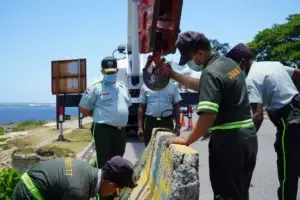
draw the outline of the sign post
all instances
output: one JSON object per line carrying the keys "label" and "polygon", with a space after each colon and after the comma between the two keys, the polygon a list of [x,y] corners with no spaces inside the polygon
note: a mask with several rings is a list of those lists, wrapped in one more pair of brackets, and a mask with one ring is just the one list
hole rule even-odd
{"label": "sign post", "polygon": [[[63,124],[64,120],[68,120],[70,117],[69,115],[65,115],[65,107],[78,107],[82,94],[86,89],[86,59],[72,59],[70,60],[59,60],[51,62],[52,87],[52,94],[56,96],[56,115],[57,129],[59,129],[59,135],[57,141],[69,141],[68,139],[64,138],[63,133]],[[78,128],[82,128],[82,122],[80,116],[80,112],[78,115],[79,120]]]}

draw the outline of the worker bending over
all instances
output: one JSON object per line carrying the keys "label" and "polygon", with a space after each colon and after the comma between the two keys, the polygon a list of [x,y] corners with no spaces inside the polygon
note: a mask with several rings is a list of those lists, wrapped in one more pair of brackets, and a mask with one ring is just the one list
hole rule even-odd
{"label": "worker bending over", "polygon": [[209,40],[201,33],[190,31],[179,35],[176,45],[181,55],[179,65],[183,65],[187,64],[190,68],[196,71],[202,70],[200,80],[177,73],[173,71],[169,68],[167,73],[171,74],[172,78],[181,84],[189,88],[199,92],[199,103],[196,111],[199,117],[195,127],[187,137],[174,137],[168,144],[178,144],[189,145],[194,143],[210,129],[212,133],[209,145],[209,164],[211,185],[214,193],[214,199],[235,200],[249,200],[249,188],[256,162],[258,144],[255,127],[252,121],[245,80],[241,70],[237,63],[230,59],[219,55],[212,51]]}
{"label": "worker bending over", "polygon": [[121,188],[128,187],[134,188],[134,184],[132,180],[133,170],[133,164],[119,156],[116,156],[106,162],[102,169],[94,168],[87,162],[70,158],[60,158],[42,162],[32,167],[22,175],[21,179],[17,184],[14,190],[13,196],[13,200],[88,200],[94,197],[98,194],[102,196],[106,196],[115,195],[115,197]]}
{"label": "worker bending over", "polygon": [[173,83],[170,82],[164,89],[157,91],[153,91],[148,88],[144,83],[140,91],[139,102],[140,102],[139,106],[138,115],[138,134],[139,138],[143,139],[146,147],[151,139],[152,132],[153,128],[160,127],[166,128],[174,130],[174,118],[175,120],[175,131],[179,136],[181,127],[180,122],[180,104],[179,104],[182,99],[179,93],[178,87]]}
{"label": "worker bending over", "polygon": [[299,80],[300,70],[284,66],[280,62],[268,61],[256,62],[252,53],[244,44],[238,44],[228,52],[227,56],[236,61],[240,66],[247,76],[246,80],[247,84],[249,99],[253,113],[253,120],[258,131],[264,119],[263,111],[265,106],[270,119],[277,128],[276,140],[274,145],[277,156],[277,164],[280,186],[278,190],[278,200],[297,200],[298,181],[300,174],[300,96],[298,91],[294,84],[299,85],[300,79]]}

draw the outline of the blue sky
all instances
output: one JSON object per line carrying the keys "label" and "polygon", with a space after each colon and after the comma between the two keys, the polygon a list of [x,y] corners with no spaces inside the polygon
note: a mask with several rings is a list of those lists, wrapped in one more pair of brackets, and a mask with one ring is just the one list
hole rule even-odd
{"label": "blue sky", "polygon": [[[73,0],[29,0],[25,1],[17,0],[1,0],[0,10],[0,102],[54,102],[55,98],[51,93],[51,61],[62,59],[87,58],[88,83],[100,76],[100,60],[111,53],[119,44],[125,44],[127,35],[127,0],[89,0],[85,1]],[[193,30],[203,32],[208,38],[217,39],[221,42],[229,42],[231,46],[241,42],[250,42],[258,31],[271,26],[275,23],[282,23],[289,14],[300,13],[299,0],[262,0],[240,1],[235,0],[219,1],[184,0],[181,22],[181,31]],[[179,59],[177,54],[168,57],[175,61]]]}

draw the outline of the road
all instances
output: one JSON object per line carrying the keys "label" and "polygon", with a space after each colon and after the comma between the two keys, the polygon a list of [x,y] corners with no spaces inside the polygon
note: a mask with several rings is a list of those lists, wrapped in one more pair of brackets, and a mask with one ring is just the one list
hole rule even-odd
{"label": "road", "polygon": [[[263,124],[258,134],[259,146],[257,162],[252,182],[252,184],[255,186],[250,188],[250,199],[257,200],[277,200],[277,189],[279,184],[277,178],[276,155],[274,151],[273,145],[275,140],[275,128],[270,121],[266,119]],[[200,187],[200,200],[206,200],[213,199],[211,187],[209,178],[208,163],[208,140],[204,141],[199,141],[190,146],[194,147],[199,153],[199,174],[201,186]],[[144,148],[143,143],[132,139],[134,141],[129,141],[126,148],[126,152],[124,157],[132,161],[132,162],[136,162],[138,158],[141,154]],[[187,135],[187,132],[183,132],[182,135]],[[298,200],[300,200],[300,196],[298,193]],[[299,192],[300,190],[299,186],[298,188]],[[195,117],[193,121],[197,118]]]}

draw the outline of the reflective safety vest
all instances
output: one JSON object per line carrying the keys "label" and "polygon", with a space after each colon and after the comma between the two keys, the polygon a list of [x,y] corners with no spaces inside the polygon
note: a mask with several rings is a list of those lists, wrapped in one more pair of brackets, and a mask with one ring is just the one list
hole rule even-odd
{"label": "reflective safety vest", "polygon": [[27,173],[26,171],[22,176],[21,178],[24,183],[26,186],[29,192],[32,194],[35,199],[36,200],[43,200],[43,198],[40,193],[38,189],[36,187]]}

